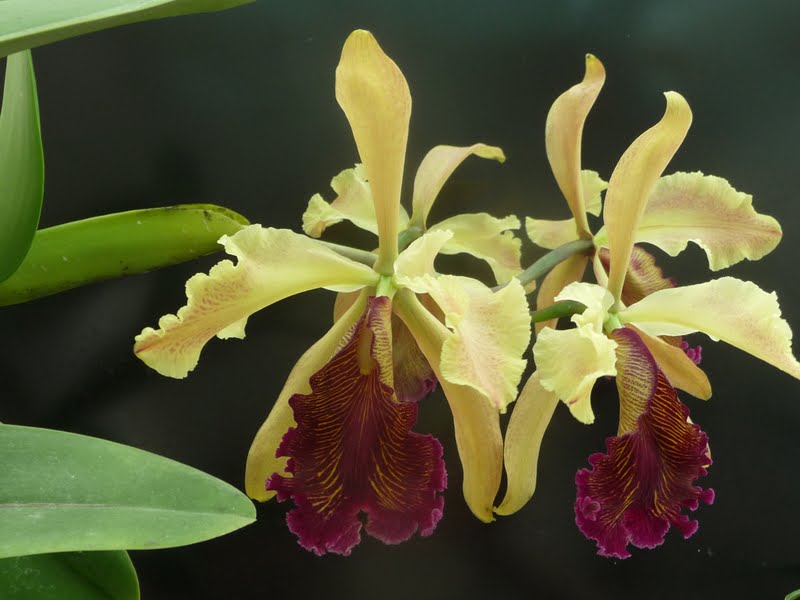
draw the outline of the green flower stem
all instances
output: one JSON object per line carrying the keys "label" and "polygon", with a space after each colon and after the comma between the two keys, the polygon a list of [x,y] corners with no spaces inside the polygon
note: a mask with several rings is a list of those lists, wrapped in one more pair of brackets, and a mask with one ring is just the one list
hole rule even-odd
{"label": "green flower stem", "polygon": [[530,313],[532,322],[537,323],[583,313],[587,307],[583,304],[579,302],[571,300],[563,300],[555,303],[547,307]]}
{"label": "green flower stem", "polygon": [[539,259],[517,276],[517,279],[525,286],[549,272],[554,267],[568,258],[574,255],[585,253],[594,248],[594,244],[592,240],[586,240],[582,239],[569,242],[549,252]]}
{"label": "green flower stem", "polygon": [[325,246],[339,254],[354,261],[370,267],[373,267],[378,257],[375,253],[359,249],[320,240],[316,240]]}
{"label": "green flower stem", "polygon": [[398,240],[398,252],[402,252],[406,248],[415,240],[422,236],[423,230],[417,226],[411,226],[399,233]]}

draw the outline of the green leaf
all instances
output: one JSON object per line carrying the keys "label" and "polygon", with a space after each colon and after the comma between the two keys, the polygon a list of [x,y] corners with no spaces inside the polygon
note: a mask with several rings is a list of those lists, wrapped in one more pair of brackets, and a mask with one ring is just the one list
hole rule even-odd
{"label": "green leaf", "polygon": [[[2,109],[0,113],[0,281],[4,280],[14,272],[26,255],[38,225],[44,189],[44,164],[36,86],[31,55],[26,51],[9,57],[7,61]],[[5,7],[0,3],[0,16]]]}
{"label": "green leaf", "polygon": [[137,575],[126,551],[107,551],[102,552],[76,552],[45,554],[0,559],[0,598],[7,600],[140,600]]}
{"label": "green leaf", "polygon": [[244,217],[232,211],[212,205],[184,205],[173,207],[139,210],[102,216],[69,223],[38,231],[24,261],[12,276],[0,284],[0,306],[24,302],[101,280],[144,272],[157,268],[193,259],[223,249],[216,241],[224,234],[231,235],[249,223]]}
{"label": "green leaf", "polygon": [[80,550],[150,549],[185,545],[221,536],[255,521],[255,507],[246,496],[228,484],[193,468],[144,451],[103,440],[64,432],[10,425],[0,425],[0,557]]}
{"label": "green leaf", "polygon": [[253,1],[249,0],[0,0],[0,57],[19,51],[95,31],[131,23],[166,17],[226,9]]}

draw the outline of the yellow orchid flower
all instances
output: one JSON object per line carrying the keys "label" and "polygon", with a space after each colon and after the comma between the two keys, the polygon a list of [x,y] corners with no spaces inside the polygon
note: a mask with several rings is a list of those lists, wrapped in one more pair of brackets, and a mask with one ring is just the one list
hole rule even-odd
{"label": "yellow orchid flower", "polygon": [[[589,456],[590,468],[577,472],[576,524],[587,537],[596,541],[601,556],[629,557],[628,544],[649,549],[660,544],[672,524],[688,538],[698,527],[683,511],[714,500],[713,492],[693,485],[711,463],[706,434],[688,419],[688,409],[679,401],[675,387],[705,399],[712,393],[706,377],[688,354],[658,337],[704,332],[713,340],[723,340],[800,379],[800,365],[792,353],[790,326],[782,319],[775,294],[766,293],[752,283],[726,277],[697,285],[675,287],[653,272],[653,262],[635,253],[634,242],[647,238],[680,250],[688,239],[702,241],[712,267],[725,266],[743,258],[755,258],[771,250],[781,233],[776,221],[754,214],[748,199],[726,213],[724,195],[709,191],[705,201],[741,227],[736,215],[765,227],[738,240],[724,237],[698,207],[691,217],[682,212],[689,202],[676,193],[669,202],[660,198],[661,233],[648,233],[643,224],[656,222],[647,205],[666,184],[659,178],[689,130],[693,114],[681,95],[668,91],[666,112],[660,122],[636,139],[621,157],[609,181],[603,216],[605,223],[604,244],[608,245],[608,272],[595,260],[598,284],[580,283],[587,258],[578,268],[565,268],[545,286],[553,293],[551,301],[577,301],[586,309],[570,318],[577,328],[561,331],[547,326],[538,333],[534,351],[537,369],[518,398],[506,435],[505,458],[509,490],[496,512],[507,515],[521,508],[532,496],[536,481],[536,464],[542,437],[559,399],[567,403],[573,415],[584,424],[594,421],[589,397],[596,378],[615,375],[621,404],[617,436],[607,440],[607,452]],[[595,87],[584,86],[581,108],[587,112],[601,82],[599,61],[589,56],[586,77]],[[579,164],[571,163],[575,237],[590,236],[578,193],[574,193]],[[678,207],[674,218],[664,206]],[[630,302],[623,298],[627,286]],[[701,189],[690,185],[690,194]]]}
{"label": "yellow orchid flower", "polygon": [[[752,197],[736,190],[724,178],[698,173],[676,173],[662,177],[659,173],[637,215],[627,211],[613,218],[622,219],[617,223],[608,223],[593,235],[589,227],[587,213],[597,216],[601,213],[601,192],[608,186],[596,172],[581,170],[581,147],[584,123],[605,81],[605,70],[600,60],[589,53],[586,58],[584,79],[561,95],[553,104],[548,114],[545,132],[547,154],[553,173],[573,216],[563,222],[526,218],[526,229],[530,239],[542,248],[551,249],[576,239],[592,239],[597,250],[608,247],[609,228],[614,227],[631,235],[635,243],[651,243],[672,256],[677,256],[691,241],[701,247],[707,255],[710,268],[715,271],[732,265],[744,259],[757,260],[772,251],[781,239],[781,227],[774,218],[757,213],[752,206]],[[632,260],[620,255],[614,258],[620,264],[630,264],[624,282],[633,299],[665,283],[651,255],[638,246],[631,246]],[[582,279],[587,261],[586,255],[575,255],[552,270],[541,284],[536,306],[541,309],[552,304],[554,297],[568,284]],[[596,252],[594,268],[598,280],[604,277],[600,264],[607,261],[605,252]],[[636,285],[637,280],[646,280],[644,289]],[[611,282],[613,287],[623,285],[622,279]],[[627,288],[620,296],[625,302],[629,292]],[[537,330],[554,323],[537,324]],[[637,224],[635,229],[628,228],[633,219]]]}
{"label": "yellow orchid flower", "polygon": [[[214,336],[243,338],[248,316],[285,297],[316,288],[359,293],[339,306],[339,317],[329,331],[300,358],[252,445],[247,461],[246,490],[255,500],[292,499],[296,505],[286,519],[302,546],[319,554],[330,552],[348,554],[360,539],[360,512],[366,513],[366,532],[387,543],[401,542],[417,532],[430,535],[442,515],[443,499],[439,494],[447,484],[440,443],[432,436],[413,433],[418,401],[439,381],[452,411],[458,448],[464,472],[463,494],[471,510],[482,521],[492,521],[492,504],[501,480],[502,444],[498,414],[515,398],[530,334],[529,310],[522,285],[515,280],[496,292],[474,279],[436,273],[433,259],[459,236],[457,225],[421,231],[405,249],[398,248],[398,233],[406,224],[399,204],[411,106],[410,91],[402,73],[368,31],[354,31],[345,42],[336,74],[336,97],[350,123],[362,165],[333,181],[341,196],[326,209],[317,202],[318,216],[306,214],[306,231],[317,236],[333,219],[329,209],[378,233],[378,254],[343,250],[292,231],[250,226],[219,241],[238,262],[224,261],[187,281],[187,305],[137,336],[134,349],[139,358],[163,375],[181,378],[196,366],[202,348]],[[418,174],[412,222],[424,229],[424,215],[450,171],[469,153],[501,158],[500,150],[480,145],[465,149],[435,148]]]}

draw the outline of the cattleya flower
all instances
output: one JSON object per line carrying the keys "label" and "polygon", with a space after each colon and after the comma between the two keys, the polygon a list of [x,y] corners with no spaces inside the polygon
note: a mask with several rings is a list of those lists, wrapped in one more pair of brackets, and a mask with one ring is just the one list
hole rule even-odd
{"label": "cattleya flower", "polygon": [[[617,436],[607,440],[607,451],[589,456],[590,468],[577,472],[576,524],[585,535],[597,542],[601,556],[629,557],[628,545],[649,548],[659,545],[672,524],[688,538],[698,527],[682,510],[713,502],[713,493],[694,484],[711,463],[706,434],[688,419],[688,409],[679,401],[675,387],[705,399],[712,395],[708,380],[690,355],[661,337],[703,332],[714,340],[723,340],[800,379],[800,365],[791,350],[791,329],[781,317],[776,296],[765,292],[752,283],[729,277],[680,288],[662,277],[652,256],[634,246],[635,241],[647,241],[675,254],[693,240],[706,250],[712,270],[746,258],[757,259],[773,249],[780,237],[778,222],[752,211],[750,198],[733,190],[724,180],[691,173],[659,178],[689,130],[692,114],[681,95],[668,91],[666,112],[661,121],[634,141],[620,159],[610,179],[603,213],[605,226],[594,238],[595,248],[608,247],[607,256],[595,251],[595,273],[599,284],[579,283],[588,258],[578,255],[549,274],[539,291],[542,304],[571,299],[584,305],[586,310],[570,318],[577,327],[566,331],[544,326],[538,333],[534,349],[537,370],[519,396],[506,437],[507,496],[496,512],[506,515],[519,509],[534,493],[539,442],[560,398],[580,422],[593,422],[590,393],[598,376],[615,376],[621,405]],[[591,236],[582,201],[587,175],[581,176],[579,152],[583,121],[602,84],[604,73],[598,60],[589,55],[585,80],[560,97],[552,107],[547,126],[548,157],[575,218],[560,224],[527,221],[532,238],[559,243]]]}
{"label": "cattleya flower", "polygon": [[[362,165],[339,175],[332,184],[340,196],[329,205],[315,196],[303,220],[307,233],[317,236],[334,221],[348,219],[379,234],[377,255],[334,246],[295,232],[252,225],[219,241],[238,263],[226,260],[187,281],[187,304],[175,314],[161,318],[158,331],[148,327],[136,338],[135,352],[144,362],[164,375],[181,378],[196,366],[202,348],[212,338],[242,338],[249,315],[288,296],[319,287],[341,292],[332,328],[299,359],[253,443],[247,461],[246,490],[259,501],[293,499],[295,506],[286,519],[302,545],[318,554],[329,552],[348,554],[360,539],[362,511],[367,533],[389,544],[406,540],[416,531],[428,536],[441,518],[446,477],[441,445],[433,436],[414,433],[418,401],[439,381],[453,414],[456,440],[464,472],[463,491],[468,506],[481,521],[492,521],[492,504],[501,479],[502,445],[498,415],[514,397],[525,363],[522,357],[530,338],[530,319],[524,289],[512,276],[515,242],[505,233],[495,249],[484,234],[494,226],[494,236],[518,224],[485,216],[456,218],[424,232],[427,213],[448,175],[470,154],[502,159],[501,150],[480,144],[467,148],[437,147],[425,158],[415,180],[413,217],[407,218],[399,205],[411,103],[406,79],[368,31],[356,31],[347,38],[336,73],[336,97],[351,125]],[[433,267],[437,253],[466,251],[486,259],[506,285],[496,292],[472,278],[438,274]],[[401,227],[410,232],[406,249],[397,245]]]}

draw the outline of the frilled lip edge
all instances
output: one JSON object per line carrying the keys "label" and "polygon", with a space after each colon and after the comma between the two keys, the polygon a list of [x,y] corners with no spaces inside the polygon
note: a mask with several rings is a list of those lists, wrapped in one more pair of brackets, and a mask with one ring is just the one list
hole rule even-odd
{"label": "frilled lip edge", "polygon": [[697,531],[698,523],[683,513],[683,509],[696,510],[701,502],[713,504],[714,492],[694,485],[695,480],[707,473],[707,467],[711,465],[706,434],[696,425],[688,421],[689,411],[679,400],[676,393],[637,334],[629,328],[617,329],[612,336],[618,343],[618,387],[621,405],[627,400],[634,402],[644,394],[646,401],[632,431],[606,439],[606,453],[596,453],[589,456],[590,469],[580,469],[576,475],[577,495],[575,505],[576,524],[585,536],[597,542],[599,555],[623,559],[629,557],[628,544],[641,548],[653,548],[663,543],[667,531],[673,524],[687,539]]}
{"label": "frilled lip edge", "polygon": [[417,530],[423,537],[432,534],[443,513],[444,498],[439,495],[447,485],[441,445],[433,436],[412,433],[418,410],[415,402],[397,402],[392,385],[392,356],[391,301],[385,297],[371,297],[360,320],[346,334],[338,351],[324,367],[310,378],[311,394],[297,394],[289,400],[297,424],[284,435],[275,455],[288,457],[287,471],[291,477],[272,474],[265,487],[276,492],[279,502],[291,498],[297,506],[287,514],[287,524],[302,546],[318,555],[329,552],[348,555],[361,538],[361,513],[366,514],[363,525],[369,535],[391,545],[408,540]]}

